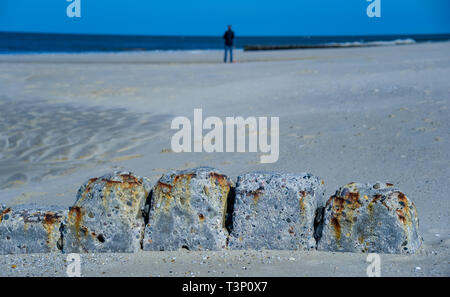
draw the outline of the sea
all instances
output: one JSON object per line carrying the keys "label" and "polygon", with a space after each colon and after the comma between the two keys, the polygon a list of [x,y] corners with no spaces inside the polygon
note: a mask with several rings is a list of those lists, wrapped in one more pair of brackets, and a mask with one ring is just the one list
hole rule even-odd
{"label": "sea", "polygon": [[[0,54],[41,53],[67,53],[100,52],[147,51],[210,50],[222,50],[224,42],[221,36],[140,36],[118,35],[95,35],[59,34],[22,33],[0,32]],[[319,47],[330,46],[337,47],[383,45],[397,45],[426,42],[450,41],[450,34],[442,34],[438,35],[386,35],[352,36],[281,36],[274,37],[268,36],[235,36],[235,48],[240,49],[255,46],[268,47],[266,46]]]}

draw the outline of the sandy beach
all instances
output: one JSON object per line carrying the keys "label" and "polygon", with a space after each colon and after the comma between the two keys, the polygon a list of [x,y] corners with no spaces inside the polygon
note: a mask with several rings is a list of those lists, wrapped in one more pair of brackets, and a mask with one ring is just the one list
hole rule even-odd
{"label": "sandy beach", "polygon": [[[450,276],[450,83],[450,42],[359,48],[251,52],[235,51],[235,64],[222,64],[222,51],[193,51],[69,54],[0,55],[0,202],[9,205],[35,203],[71,207],[79,186],[87,180],[115,170],[128,170],[151,179],[154,184],[161,174],[170,170],[204,166],[216,167],[234,179],[240,174],[257,170],[270,170],[296,173],[308,172],[324,178],[327,198],[341,186],[350,182],[390,182],[400,188],[416,204],[424,243],[420,251],[411,256],[381,255],[382,276]],[[141,252],[134,254],[82,254],[82,275],[90,276],[366,276],[366,254],[288,251],[231,251],[209,252],[180,251],[176,252]],[[175,131],[170,129],[172,119],[177,116],[193,118],[194,108],[202,108],[204,117],[275,116],[280,118],[280,151],[278,163],[260,164],[260,153],[175,153],[171,151],[171,138]],[[0,255],[0,276],[66,276],[66,255],[59,254]]]}

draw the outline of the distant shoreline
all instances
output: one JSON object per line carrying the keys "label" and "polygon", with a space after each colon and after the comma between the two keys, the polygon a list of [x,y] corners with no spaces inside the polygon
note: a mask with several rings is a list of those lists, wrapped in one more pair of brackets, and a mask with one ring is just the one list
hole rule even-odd
{"label": "distant shoreline", "polygon": [[243,47],[244,51],[251,51],[274,50],[279,50],[302,49],[327,49],[340,48],[363,47],[379,46],[394,45],[402,45],[413,44],[417,42],[412,39],[398,39],[400,40],[388,41],[366,42],[358,42],[336,43],[309,45],[304,44],[292,45],[247,45]]}
{"label": "distant shoreline", "polygon": [[[146,36],[102,35],[56,34],[0,32],[0,54],[51,53],[126,52],[167,51],[223,50],[223,40],[221,36]],[[378,35],[356,36],[241,36],[237,33],[235,43],[236,49],[251,50],[275,50],[300,49],[341,48],[386,45],[395,45],[428,42],[450,41],[450,34],[426,35]]]}

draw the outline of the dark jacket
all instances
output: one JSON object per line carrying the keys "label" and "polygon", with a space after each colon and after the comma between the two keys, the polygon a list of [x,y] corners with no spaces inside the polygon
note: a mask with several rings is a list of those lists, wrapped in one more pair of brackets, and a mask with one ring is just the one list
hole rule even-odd
{"label": "dark jacket", "polygon": [[225,45],[227,46],[231,46],[233,45],[234,33],[232,30],[229,30],[225,32],[223,37],[225,40]]}

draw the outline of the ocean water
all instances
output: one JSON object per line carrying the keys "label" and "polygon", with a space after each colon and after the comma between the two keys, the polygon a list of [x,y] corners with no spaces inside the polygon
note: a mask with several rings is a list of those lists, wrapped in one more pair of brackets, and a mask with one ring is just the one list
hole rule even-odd
{"label": "ocean water", "polygon": [[[130,51],[153,51],[176,50],[212,50],[223,49],[223,40],[221,36],[213,37],[178,36],[137,36],[91,35],[55,34],[12,33],[0,32],[0,54],[60,52],[107,52]],[[265,46],[321,46],[326,45],[343,46],[392,44],[393,45],[420,42],[450,41],[450,34],[444,35],[400,35],[378,36],[323,36],[273,37],[246,37],[237,35],[235,41],[236,48],[244,48],[244,46],[260,45]]]}

